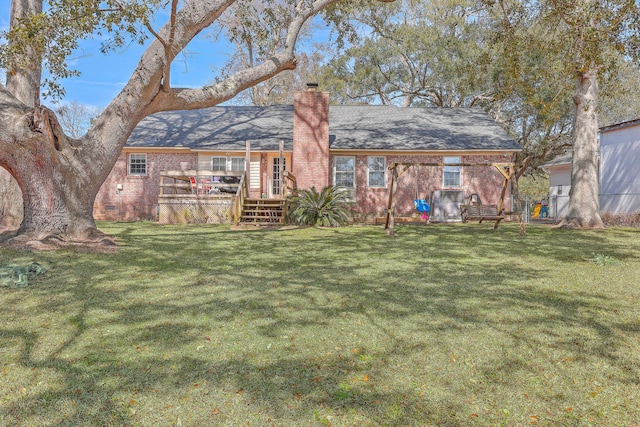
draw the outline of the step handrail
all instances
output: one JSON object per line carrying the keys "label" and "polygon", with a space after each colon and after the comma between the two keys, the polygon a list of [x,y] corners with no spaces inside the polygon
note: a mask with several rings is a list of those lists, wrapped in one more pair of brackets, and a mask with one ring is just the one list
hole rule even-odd
{"label": "step handrail", "polygon": [[234,200],[234,210],[233,221],[236,226],[240,223],[244,202],[247,197],[247,192],[246,187],[244,184],[246,173],[241,176],[240,181]]}
{"label": "step handrail", "polygon": [[295,176],[290,172],[285,170],[283,173],[283,195],[285,198],[290,195],[297,195],[297,180]]}

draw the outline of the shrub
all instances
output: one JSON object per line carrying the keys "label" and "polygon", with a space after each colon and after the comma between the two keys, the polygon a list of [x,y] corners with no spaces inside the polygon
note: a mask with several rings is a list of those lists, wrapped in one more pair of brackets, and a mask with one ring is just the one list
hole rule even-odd
{"label": "shrub", "polygon": [[640,228],[640,212],[637,212],[629,214],[614,214],[609,212],[605,212],[600,215],[603,221],[607,227],[614,226],[631,227],[636,228]]}
{"label": "shrub", "polygon": [[319,192],[313,187],[308,190],[300,190],[297,196],[290,197],[289,202],[288,220],[294,224],[318,226],[340,226],[346,224],[348,219],[346,203],[347,199],[347,194],[344,190],[334,186],[326,186]]}

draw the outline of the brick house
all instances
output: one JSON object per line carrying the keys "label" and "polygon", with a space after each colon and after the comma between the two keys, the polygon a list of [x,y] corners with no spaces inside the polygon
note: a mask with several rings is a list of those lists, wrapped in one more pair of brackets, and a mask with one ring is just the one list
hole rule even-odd
{"label": "brick house", "polygon": [[[396,196],[397,215],[415,215],[414,198],[431,198],[449,191],[463,195],[478,194],[485,204],[496,203],[503,183],[503,176],[488,164],[510,162],[520,146],[482,110],[473,108],[401,108],[390,106],[329,106],[329,94],[309,85],[308,91],[295,93],[293,106],[219,106],[200,110],[157,113],[144,119],[133,132],[114,168],[97,195],[94,211],[95,219],[155,220],[164,201],[162,178],[167,171],[210,171],[224,171],[228,174],[243,174],[247,197],[265,200],[282,198],[283,171],[291,172],[300,189],[338,184],[349,192],[353,212],[359,219],[367,220],[384,215],[391,178],[388,165],[399,162],[428,163],[446,163],[447,166],[414,166],[399,178]],[[228,215],[218,222],[229,222]],[[180,197],[194,198],[187,194]]]}

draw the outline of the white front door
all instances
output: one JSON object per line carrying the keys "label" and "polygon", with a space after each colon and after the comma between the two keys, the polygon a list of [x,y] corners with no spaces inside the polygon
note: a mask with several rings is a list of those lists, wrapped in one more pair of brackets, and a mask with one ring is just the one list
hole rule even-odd
{"label": "white front door", "polygon": [[[282,178],[280,175],[280,162],[281,158],[279,156],[275,156],[270,159],[269,182],[269,198],[280,197],[281,195]],[[286,170],[286,157],[283,157],[283,170]]]}

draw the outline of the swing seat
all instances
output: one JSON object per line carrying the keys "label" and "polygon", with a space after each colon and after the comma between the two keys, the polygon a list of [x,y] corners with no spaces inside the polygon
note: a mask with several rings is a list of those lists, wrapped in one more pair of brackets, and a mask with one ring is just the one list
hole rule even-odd
{"label": "swing seat", "polygon": [[425,213],[429,213],[430,211],[430,207],[428,203],[427,203],[425,199],[417,199],[415,200],[414,201],[414,205],[417,211]]}
{"label": "swing seat", "polygon": [[474,221],[479,221],[480,224],[484,221],[494,221],[494,229],[497,229],[498,225],[505,218],[500,211],[499,213],[496,205],[460,205],[460,211],[463,222]]}

